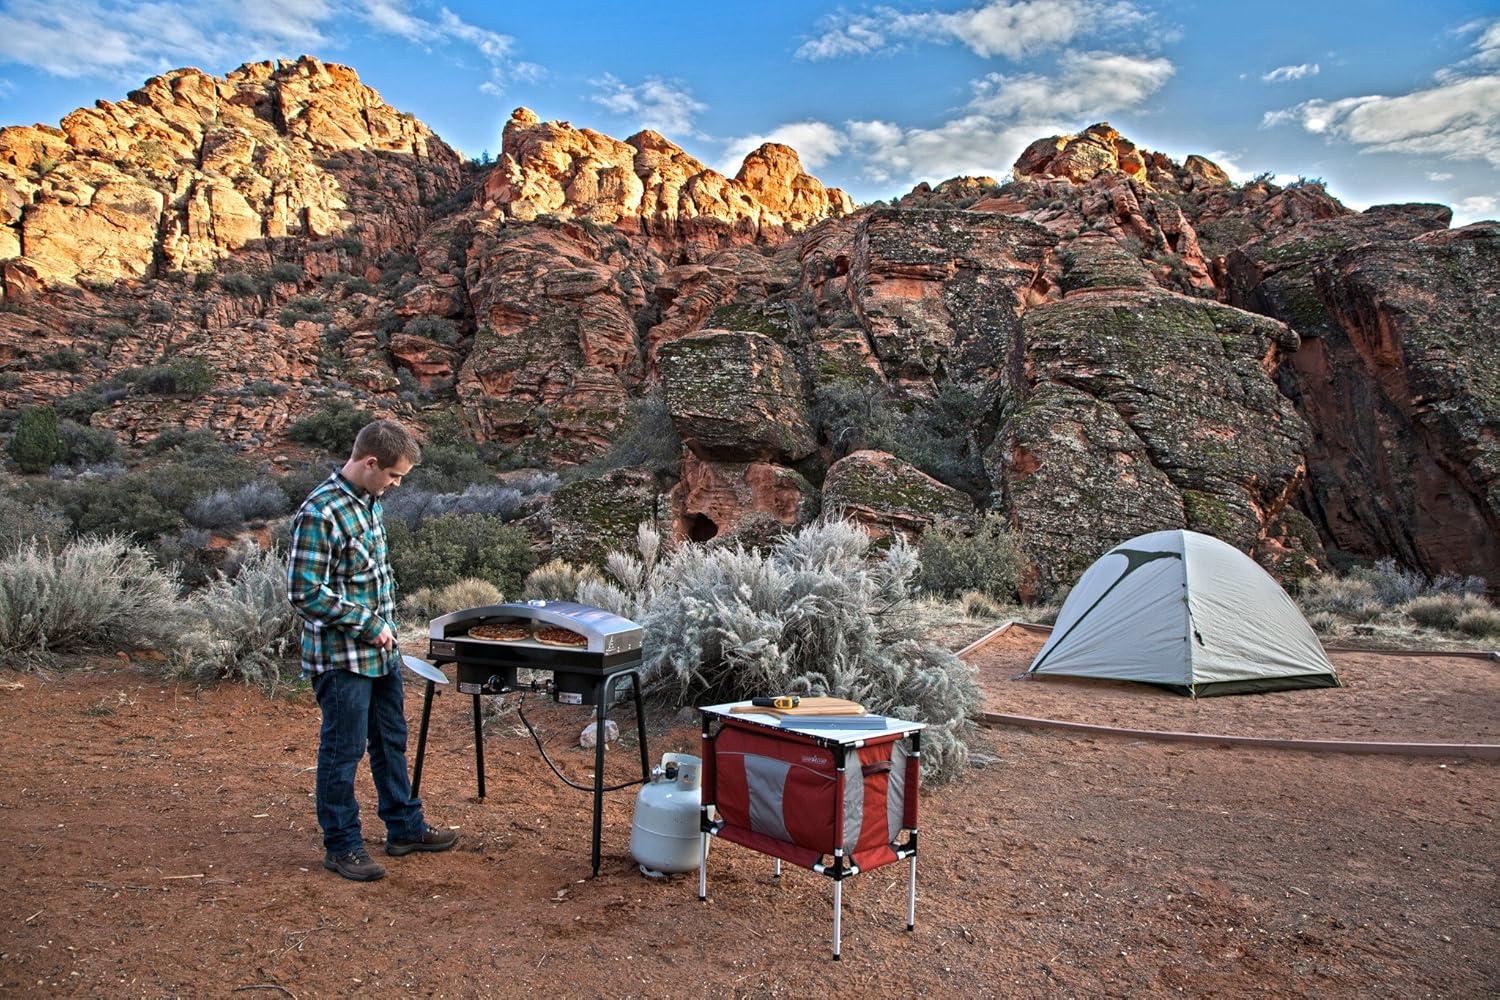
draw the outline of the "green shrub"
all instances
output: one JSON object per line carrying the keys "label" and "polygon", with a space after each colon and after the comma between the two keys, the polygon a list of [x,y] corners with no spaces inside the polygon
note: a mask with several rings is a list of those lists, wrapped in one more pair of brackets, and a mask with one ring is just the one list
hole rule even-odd
{"label": "green shrub", "polygon": [[828,381],[818,386],[814,412],[836,460],[860,448],[885,451],[910,464],[943,483],[977,496],[984,492],[986,480],[973,425],[981,409],[977,393],[961,385],[943,385],[931,400],[911,400],[904,408],[886,397],[879,386],[845,379]]}
{"label": "green shrub", "polygon": [[1478,638],[1487,638],[1500,637],[1500,609],[1486,605],[1471,608],[1460,617],[1456,624],[1459,631]]}
{"label": "green shrub", "polygon": [[59,418],[80,423],[87,423],[92,414],[105,408],[107,401],[103,392],[97,388],[91,388],[54,399],[52,405]]}
{"label": "green shrub", "polygon": [[402,485],[435,492],[450,492],[461,491],[473,485],[494,483],[494,473],[479,455],[475,446],[469,442],[430,443],[422,447],[422,461]]}
{"label": "green shrub", "polygon": [[222,487],[231,488],[252,480],[253,471],[246,462],[224,451],[205,449],[153,467],[137,469],[111,479],[48,480],[31,484],[27,501],[53,507],[67,517],[75,534],[126,534],[143,543],[177,531],[183,525],[183,512],[200,497]]}
{"label": "green shrub", "polygon": [[63,447],[63,456],[60,461],[76,465],[92,465],[116,459],[120,456],[120,447],[116,436],[110,430],[82,425],[71,420],[64,420],[59,423],[58,431]]}
{"label": "green shrub", "polygon": [[519,594],[523,581],[536,563],[528,537],[523,531],[506,525],[497,517],[481,514],[447,514],[426,520],[414,530],[401,521],[388,521],[387,529],[391,563],[402,591],[414,591],[425,587],[437,590],[464,578],[478,578],[494,584],[502,593]]}
{"label": "green shrub", "polygon": [[345,454],[351,451],[355,437],[360,429],[374,419],[373,415],[345,400],[339,399],[326,404],[291,425],[287,434],[292,440],[317,446],[337,454]]}
{"label": "green shrub", "polygon": [[505,600],[501,591],[490,581],[472,578],[459,580],[438,590],[424,587],[407,596],[402,605],[407,614],[419,619],[430,619],[454,610],[488,606],[501,603]]}
{"label": "green shrub", "polygon": [[60,436],[57,415],[53,409],[45,407],[29,407],[22,411],[18,425],[9,445],[9,453],[22,472],[35,473],[43,472],[64,459],[66,448]]}
{"label": "green shrub", "polygon": [[32,662],[54,654],[169,646],[179,632],[181,614],[176,577],[156,566],[144,550],[116,537],[78,539],[55,553],[30,542],[0,560],[0,654]]}
{"label": "green shrub", "polygon": [[272,266],[269,273],[272,280],[277,282],[296,283],[301,282],[304,277],[304,270],[300,265],[290,262],[278,262]]}
{"label": "green shrub", "polygon": [[219,276],[218,282],[220,288],[228,294],[237,297],[246,297],[259,294],[262,290],[258,282],[251,275],[241,272],[230,272]]}
{"label": "green shrub", "polygon": [[65,348],[47,352],[37,356],[32,360],[31,367],[37,369],[70,372],[75,373],[81,370],[88,357],[77,349]]}
{"label": "green shrub", "polygon": [[288,601],[286,571],[284,561],[272,552],[258,552],[242,563],[233,576],[220,575],[191,597],[184,612],[188,622],[173,657],[177,667],[198,681],[237,681],[252,684],[273,695],[278,685],[298,674],[301,622]]}
{"label": "green shrub", "polygon": [[994,511],[985,515],[973,530],[961,524],[941,520],[923,532],[917,546],[922,568],[920,582],[927,591],[954,598],[967,591],[979,592],[995,600],[1010,601],[1017,599],[1020,584],[1029,564],[1005,517]]}
{"label": "green shrub", "polygon": [[457,325],[451,320],[439,317],[421,316],[409,320],[404,327],[404,332],[410,335],[423,337],[444,345],[452,346],[460,341],[461,333]]}
{"label": "green shrub", "polygon": [[64,516],[52,508],[27,503],[10,494],[0,493],[0,555],[8,554],[28,543],[34,542],[43,548],[53,550],[60,548],[68,537],[69,523]]}
{"label": "green shrub", "polygon": [[333,306],[325,300],[310,296],[302,296],[292,299],[282,308],[279,319],[282,326],[290,326],[299,321],[306,320],[320,322],[326,319]]}
{"label": "green shrub", "polygon": [[645,627],[644,660],[648,686],[675,706],[741,699],[772,692],[834,695],[858,701],[872,712],[927,722],[921,755],[924,775],[938,779],[956,775],[967,760],[966,736],[980,701],[972,670],[949,652],[928,642],[911,587],[920,567],[912,548],[899,539],[877,557],[864,530],[844,522],[825,522],[786,535],[767,553],[689,543],[662,557],[658,535],[642,524],[635,554],[611,553],[606,564],[616,583],[580,585],[578,600],[634,617]]}
{"label": "green shrub", "polygon": [[217,382],[217,374],[204,359],[194,357],[176,358],[166,364],[128,369],[120,374],[119,378],[144,392],[195,397],[205,394]]}
{"label": "green shrub", "polygon": [[171,320],[173,316],[172,306],[167,302],[159,299],[154,299],[146,306],[145,315],[147,321],[155,323],[165,323]]}
{"label": "green shrub", "polygon": [[576,566],[564,560],[555,558],[537,568],[527,576],[521,596],[522,600],[576,600],[580,586],[586,582],[603,583],[603,578],[594,566],[587,564]]}
{"label": "green shrub", "polygon": [[659,392],[652,392],[633,402],[616,430],[609,448],[603,455],[570,470],[570,478],[595,478],[611,471],[624,468],[638,468],[647,470],[662,478],[676,477],[681,459],[682,444],[671,418],[665,399]]}
{"label": "green shrub", "polygon": [[1401,607],[1402,612],[1414,622],[1429,628],[1452,629],[1456,628],[1459,619],[1468,609],[1463,597],[1453,594],[1435,594],[1416,597]]}

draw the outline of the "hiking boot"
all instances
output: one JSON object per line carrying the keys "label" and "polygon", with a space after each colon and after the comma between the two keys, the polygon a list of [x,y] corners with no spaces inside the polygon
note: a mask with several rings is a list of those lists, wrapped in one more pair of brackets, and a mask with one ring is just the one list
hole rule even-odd
{"label": "hiking boot", "polygon": [[362,846],[343,854],[327,853],[323,863],[326,869],[336,872],[344,878],[360,882],[377,880],[385,876],[385,869],[371,858]]}
{"label": "hiking boot", "polygon": [[435,852],[445,851],[455,846],[459,832],[450,830],[439,830],[424,825],[422,833],[419,838],[407,840],[386,840],[385,852],[391,856],[403,856],[414,851]]}

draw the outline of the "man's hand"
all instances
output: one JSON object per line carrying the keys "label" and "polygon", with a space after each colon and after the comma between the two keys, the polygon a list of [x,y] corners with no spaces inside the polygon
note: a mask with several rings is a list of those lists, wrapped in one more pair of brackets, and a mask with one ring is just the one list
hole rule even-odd
{"label": "man's hand", "polygon": [[396,637],[388,625],[382,625],[381,630],[373,642],[378,649],[386,650],[394,648],[397,644]]}

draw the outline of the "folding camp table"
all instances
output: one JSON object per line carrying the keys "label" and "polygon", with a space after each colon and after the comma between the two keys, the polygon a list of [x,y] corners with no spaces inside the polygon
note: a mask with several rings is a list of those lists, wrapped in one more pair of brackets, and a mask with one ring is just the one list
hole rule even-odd
{"label": "folding camp table", "polygon": [[840,959],[842,882],[845,878],[905,859],[908,863],[907,931],[915,929],[917,822],[921,724],[888,717],[880,728],[817,727],[817,718],[795,719],[797,728],[784,727],[777,715],[731,711],[749,702],[700,707],[703,752],[699,900],[706,900],[706,862],[710,835],[728,840],[775,858],[777,877],[783,860],[833,879],[833,958]]}

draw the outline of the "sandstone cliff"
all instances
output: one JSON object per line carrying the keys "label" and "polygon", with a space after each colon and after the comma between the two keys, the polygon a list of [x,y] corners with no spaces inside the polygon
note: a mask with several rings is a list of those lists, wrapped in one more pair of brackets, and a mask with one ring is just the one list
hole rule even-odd
{"label": "sandstone cliff", "polygon": [[[171,427],[202,427],[254,454],[299,462],[287,432],[294,421],[342,402],[465,441],[504,465],[553,468],[589,463],[635,433],[643,399],[654,401],[656,445],[677,450],[669,470],[604,469],[561,490],[544,522],[558,553],[592,557],[650,517],[681,538],[756,538],[837,510],[883,535],[998,511],[1024,538],[1038,591],[1065,584],[1105,546],[1151,528],[1192,527],[1229,540],[1288,577],[1337,555],[1396,556],[1415,569],[1500,576],[1500,426],[1497,346],[1483,318],[1495,295],[1497,228],[1487,224],[1449,232],[1445,210],[1414,205],[1352,213],[1316,185],[1235,184],[1201,156],[1177,164],[1102,125],[1033,143],[1005,181],[960,177],[863,211],[804,171],[787,146],[763,145],[728,179],[652,131],[620,140],[516,110],[492,170],[464,162],[417,121],[388,107],[346,68],[305,60],[247,66],[219,80],[188,69],[155,78],[125,101],[73,113],[59,127],[0,130],[0,402],[13,409],[46,402],[140,450]],[[185,392],[158,370],[191,361],[210,374]]]}

